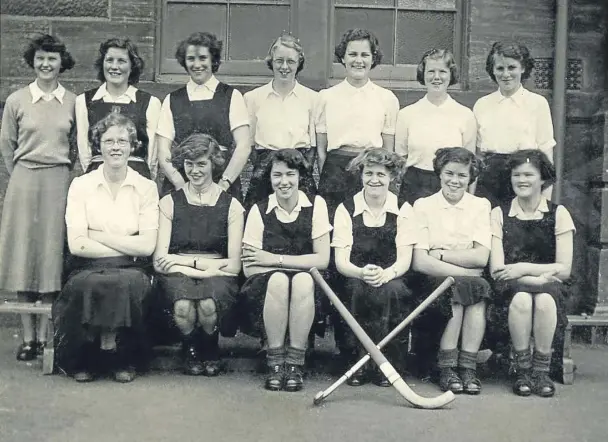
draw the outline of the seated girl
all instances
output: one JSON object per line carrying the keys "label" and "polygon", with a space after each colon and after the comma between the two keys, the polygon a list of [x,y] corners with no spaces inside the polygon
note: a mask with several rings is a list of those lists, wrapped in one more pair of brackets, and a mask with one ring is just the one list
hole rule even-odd
{"label": "seated girl", "polygon": [[[399,209],[397,196],[389,191],[390,181],[400,177],[405,161],[398,155],[381,148],[368,148],[348,164],[349,171],[361,177],[363,189],[337,207],[334,222],[334,233],[332,245],[335,249],[335,263],[344,285],[339,291],[340,296],[355,318],[374,341],[378,342],[394,328],[406,315],[411,294],[403,278],[411,264],[413,246],[416,242],[416,225],[412,208],[407,202]],[[348,380],[349,385],[358,386],[369,380],[365,369],[361,369]],[[353,334],[348,332],[346,345],[355,359],[358,344]],[[376,369],[373,381],[380,386],[390,386],[389,381]],[[360,357],[367,352],[360,346]]]}
{"label": "seated girl", "polygon": [[67,237],[70,251],[77,259],[76,270],[71,273],[67,282],[53,306],[53,316],[56,322],[57,338],[56,352],[58,367],[74,377],[79,383],[93,380],[101,367],[108,367],[117,382],[131,382],[135,377],[135,370],[145,357],[144,302],[150,291],[150,278],[143,269],[145,258],[151,255],[155,247],[158,223],[158,195],[155,183],[143,177],[128,166],[129,156],[138,144],[136,127],[130,119],[118,113],[111,113],[92,128],[92,145],[101,152],[103,163],[98,169],[74,179],[69,189],[66,212]]}
{"label": "seated girl", "polygon": [[[309,167],[302,154],[294,149],[282,149],[272,153],[267,173],[274,192],[265,200],[254,204],[249,212],[243,239],[243,269],[247,280],[241,290],[247,307],[248,323],[245,327],[246,332],[255,336],[266,336],[269,373],[264,388],[271,390],[299,391],[303,386],[303,370],[307,341],[316,313],[320,313],[321,295],[316,293],[314,283],[308,271],[313,267],[323,270],[327,268],[330,254],[330,225],[325,201],[317,195],[311,202],[304,192],[299,190],[300,180]],[[286,348],[286,334],[288,343]]]}
{"label": "seated girl", "polygon": [[[541,150],[520,150],[510,156],[508,163],[512,186],[516,196],[512,201],[494,208],[491,214],[492,243],[490,267],[497,295],[495,305],[504,313],[502,319],[507,322],[514,351],[516,374],[513,390],[518,396],[529,396],[532,392],[543,397],[552,397],[556,389],[549,377],[553,338],[558,322],[566,320],[564,308],[566,290],[562,282],[570,277],[573,252],[574,223],[565,206],[552,204],[542,194],[543,190],[552,184],[555,179],[554,167],[546,155]],[[534,353],[530,348],[531,332],[534,340]]]}
{"label": "seated girl", "polygon": [[244,210],[239,202],[214,183],[212,178],[225,164],[224,155],[215,139],[209,135],[196,133],[187,138],[173,150],[171,160],[175,169],[183,169],[186,177],[186,186],[163,197],[160,202],[159,229],[156,249],[154,253],[154,268],[159,274],[159,285],[173,305],[174,319],[183,337],[184,373],[193,375],[217,376],[221,370],[218,347],[219,331],[233,336],[237,325],[231,322],[232,314],[239,289],[237,276],[241,269],[240,252],[244,220]]}
{"label": "seated girl", "polygon": [[[490,222],[490,203],[485,199],[467,193],[468,186],[474,182],[479,172],[479,162],[473,153],[462,147],[439,148],[434,159],[434,170],[440,179],[441,190],[433,195],[417,200],[414,205],[414,212],[420,227],[414,252],[413,269],[418,272],[416,276],[420,296],[426,296],[448,276],[454,277],[456,282],[450,289],[450,296],[444,295],[424,312],[419,320],[436,329],[440,327],[442,331],[437,358],[437,365],[440,371],[439,384],[442,390],[457,393],[480,394],[481,384],[476,375],[477,354],[485,331],[486,300],[491,297],[490,284],[481,276],[489,258],[491,241]],[[461,340],[461,351],[457,348]]]}

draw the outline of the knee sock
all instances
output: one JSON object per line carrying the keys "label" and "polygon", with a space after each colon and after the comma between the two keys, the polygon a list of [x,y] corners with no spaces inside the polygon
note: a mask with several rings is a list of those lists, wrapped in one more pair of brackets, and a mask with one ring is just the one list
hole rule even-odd
{"label": "knee sock", "polygon": [[267,365],[270,367],[277,365],[282,365],[285,363],[286,355],[284,347],[280,347],[276,348],[267,348]]}
{"label": "knee sock", "polygon": [[514,358],[517,370],[520,371],[527,371],[531,369],[532,365],[532,357],[530,348],[519,351],[514,351]]}
{"label": "knee sock", "polygon": [[534,371],[544,372],[549,373],[550,369],[551,353],[545,354],[535,350],[533,355],[532,362],[532,366]]}
{"label": "knee sock", "polygon": [[459,352],[457,348],[449,350],[445,350],[439,349],[437,359],[437,364],[438,368],[442,369],[447,368],[453,368],[457,367],[458,355]]}
{"label": "knee sock", "polygon": [[475,371],[477,362],[477,352],[469,352],[461,350],[459,354],[459,358],[458,365],[461,368],[470,369]]}
{"label": "knee sock", "polygon": [[289,346],[287,350],[286,361],[287,364],[303,366],[305,362],[305,350],[296,348],[291,346]]}

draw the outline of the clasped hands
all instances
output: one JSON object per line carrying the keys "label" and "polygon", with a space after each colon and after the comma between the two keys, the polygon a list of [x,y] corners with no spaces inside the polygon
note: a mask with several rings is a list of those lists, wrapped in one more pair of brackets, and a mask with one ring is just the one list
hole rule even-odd
{"label": "clasped hands", "polygon": [[385,284],[390,281],[394,278],[395,274],[391,268],[383,269],[382,267],[372,264],[366,264],[361,270],[361,279],[368,284],[374,287],[379,287]]}
{"label": "clasped hands", "polygon": [[197,262],[197,266],[196,270],[193,266],[195,258],[194,256],[178,255],[170,254],[156,258],[155,263],[162,272],[168,272],[175,266],[180,266],[193,268],[193,269],[203,273],[201,276],[209,277],[214,276],[236,276],[232,273],[225,271],[227,264],[223,260],[209,259]]}

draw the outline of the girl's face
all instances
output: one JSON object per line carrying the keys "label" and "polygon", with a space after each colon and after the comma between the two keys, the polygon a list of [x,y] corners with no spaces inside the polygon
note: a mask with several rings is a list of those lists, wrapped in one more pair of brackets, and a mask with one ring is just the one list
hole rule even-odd
{"label": "girl's face", "polygon": [[524,73],[524,69],[522,65],[518,60],[497,54],[495,54],[494,59],[493,72],[500,90],[503,95],[509,96],[515,92],[520,87],[522,74]]}
{"label": "girl's face", "polygon": [[212,162],[208,155],[204,155],[193,160],[187,159],[184,160],[184,170],[189,182],[196,187],[204,186],[212,182],[213,170]]}
{"label": "girl's face", "polygon": [[124,86],[128,84],[129,77],[131,73],[132,66],[127,49],[113,47],[108,49],[103,62],[103,71],[106,82],[118,86]]}
{"label": "girl's face", "polygon": [[450,83],[451,77],[450,69],[448,68],[443,60],[438,60],[428,59],[425,64],[425,69],[424,78],[428,93],[445,93]]}
{"label": "girl's face", "polygon": [[541,174],[538,168],[528,161],[514,168],[511,173],[511,182],[515,193],[518,197],[527,198],[536,197],[541,194],[542,187],[545,182],[541,177]]}
{"label": "girl's face", "polygon": [[212,58],[208,47],[189,45],[187,48],[185,56],[185,63],[186,69],[192,80],[199,85],[201,85],[208,81],[212,75]]}
{"label": "girl's face", "polygon": [[278,198],[285,200],[290,199],[294,194],[298,192],[299,180],[299,171],[296,169],[289,168],[285,162],[279,161],[275,161],[272,166],[270,176],[272,188]]}
{"label": "girl's face", "polygon": [[132,149],[130,138],[128,131],[125,127],[117,126],[112,126],[100,137],[100,149],[104,164],[111,168],[116,169],[128,166],[127,165],[128,159],[131,153]]}
{"label": "girl's face", "polygon": [[362,170],[362,182],[365,194],[374,197],[382,197],[386,196],[389,189],[389,185],[391,180],[391,174],[389,169],[383,165],[373,164],[365,165]]}
{"label": "girl's face", "polygon": [[345,54],[342,60],[347,72],[347,78],[359,81],[364,81],[368,79],[370,71],[372,67],[373,59],[370,43],[367,39],[363,40],[355,40],[348,43]]}
{"label": "girl's face", "polygon": [[59,75],[61,68],[61,54],[57,52],[47,52],[43,50],[37,50],[34,55],[33,66],[38,79],[47,82],[56,80]]}
{"label": "girl's face", "polygon": [[441,188],[443,195],[448,202],[455,204],[461,200],[469,185],[470,175],[470,165],[454,162],[450,162],[445,165],[441,171],[440,176]]}
{"label": "girl's face", "polygon": [[275,48],[273,56],[273,72],[275,81],[288,82],[294,82],[295,80],[297,70],[299,63],[299,53],[294,49],[281,45],[280,45]]}

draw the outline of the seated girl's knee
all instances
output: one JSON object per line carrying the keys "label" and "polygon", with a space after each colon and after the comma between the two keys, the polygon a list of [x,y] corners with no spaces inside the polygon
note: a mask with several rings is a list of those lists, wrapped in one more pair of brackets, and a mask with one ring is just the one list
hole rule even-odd
{"label": "seated girl's knee", "polygon": [[297,274],[293,276],[292,281],[292,292],[298,291],[299,292],[311,292],[314,288],[314,283],[312,278],[310,274],[302,272]]}
{"label": "seated girl's knee", "polygon": [[198,308],[200,313],[204,316],[211,316],[215,314],[216,312],[216,305],[214,300],[212,299],[207,299],[199,301]]}
{"label": "seated girl's knee", "polygon": [[513,297],[509,307],[510,312],[515,313],[528,313],[532,311],[532,298],[530,294],[525,292],[518,292]]}
{"label": "seated girl's knee", "polygon": [[267,292],[272,292],[287,293],[289,286],[289,278],[285,273],[281,272],[274,272],[269,279],[267,285]]}
{"label": "seated girl's knee", "polygon": [[177,300],[174,305],[174,312],[175,316],[179,317],[184,318],[188,317],[192,315],[192,310],[194,307],[192,301],[186,300]]}
{"label": "seated girl's knee", "polygon": [[535,312],[544,313],[552,313],[556,312],[557,308],[556,304],[553,298],[550,294],[546,293],[540,293],[535,295],[534,304],[535,302]]}

